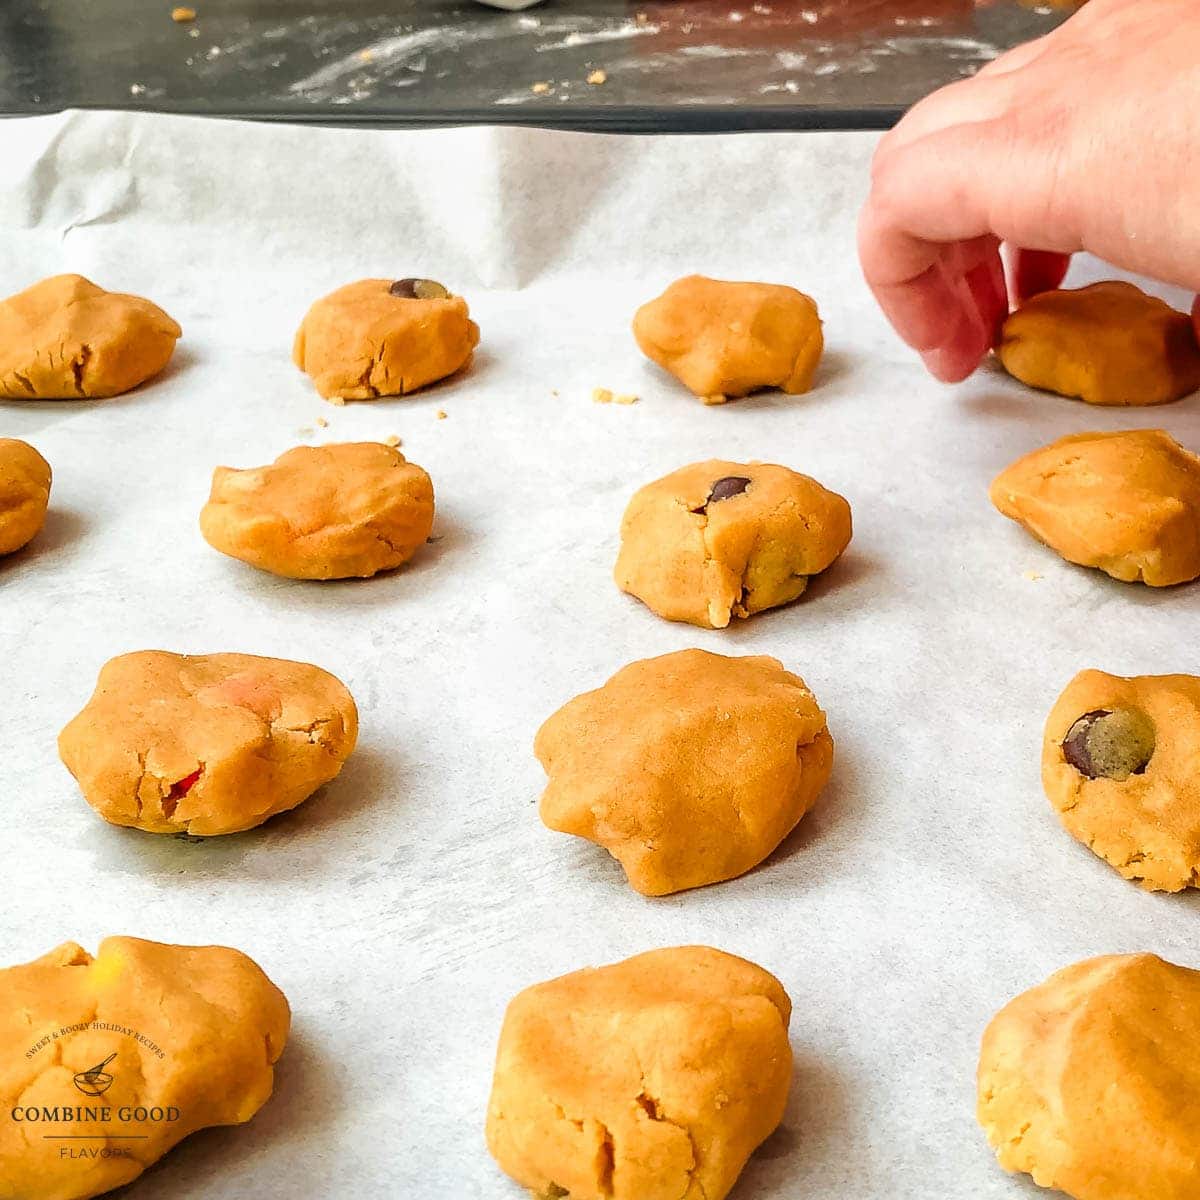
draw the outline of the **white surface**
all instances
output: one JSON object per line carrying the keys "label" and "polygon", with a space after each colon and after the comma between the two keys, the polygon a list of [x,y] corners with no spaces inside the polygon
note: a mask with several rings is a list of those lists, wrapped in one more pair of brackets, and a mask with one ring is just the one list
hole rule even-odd
{"label": "white surface", "polygon": [[[1152,897],[1127,884],[1060,830],[1039,787],[1040,723],[1064,683],[1084,665],[1124,672],[1195,671],[1196,589],[1151,592],[1065,565],[989,508],[987,483],[1015,455],[1071,430],[1161,424],[1195,448],[1200,432],[1195,401],[1141,414],[1103,411],[1023,391],[990,369],[953,391],[932,383],[884,327],[856,274],[852,233],[873,138],[849,134],[617,140],[525,131],[337,132],[96,115],[0,125],[0,277],[9,291],[64,269],[152,297],[183,323],[184,339],[166,377],[125,398],[95,403],[0,404],[0,434],[31,439],[56,471],[50,525],[32,549],[0,565],[0,770],[7,900],[0,913],[4,961],[24,961],[71,937],[92,947],[106,933],[238,946],[257,959],[291,999],[296,1021],[273,1100],[248,1128],[199,1134],[128,1191],[131,1200],[351,1197],[518,1200],[486,1154],[481,1131],[503,1005],[522,985],[653,947],[703,941],[747,956],[778,974],[793,998],[797,1078],[784,1126],[746,1170],[735,1200],[997,1200],[1036,1193],[997,1169],[972,1117],[979,1032],[1000,1004],[1060,966],[1093,953],[1147,949],[1195,963],[1197,897]],[[532,734],[551,710],[633,659],[694,645],[732,653],[771,652],[805,677],[828,712],[838,761],[820,805],[768,864],[736,882],[656,901],[635,896],[603,851],[541,828]],[[105,826],[84,803],[56,757],[55,734],[86,700],[103,660],[145,646],[194,652],[235,650],[312,660],[342,677],[362,707],[361,745],[339,779],[305,806],[256,832],[194,845]],[[662,622],[609,582],[622,507],[637,485],[706,456],[771,459],[810,473],[851,499],[857,532],[845,559],[798,604],[715,633]],[[437,485],[439,542],[396,576],[326,586],[271,579],[208,549],[195,528],[213,466],[269,462],[324,415],[320,441],[397,435]],[[684,271],[794,282],[820,299],[830,346],[814,392],[704,408],[639,356],[627,329],[634,307]],[[468,296],[484,337],[472,372],[416,398],[332,408],[289,363],[290,336],[311,299],[362,275],[433,275]],[[642,395],[631,408],[592,404],[595,385]]]}

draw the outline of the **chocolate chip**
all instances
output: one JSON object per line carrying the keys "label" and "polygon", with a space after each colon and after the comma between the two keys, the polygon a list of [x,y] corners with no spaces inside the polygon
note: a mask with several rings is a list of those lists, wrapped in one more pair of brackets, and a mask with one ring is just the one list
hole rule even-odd
{"label": "chocolate chip", "polygon": [[750,478],[737,476],[727,476],[718,480],[712,485],[706,504],[725,500],[744,493],[751,482]]}
{"label": "chocolate chip", "polygon": [[441,284],[432,280],[413,278],[404,278],[394,282],[389,289],[390,295],[401,298],[428,300],[429,299],[444,299],[449,297],[449,291]]}
{"label": "chocolate chip", "polygon": [[1155,751],[1156,737],[1153,723],[1145,713],[1133,708],[1118,708],[1111,710],[1094,710],[1084,714],[1074,722],[1062,744],[1064,759],[1088,779],[1104,778],[1122,782],[1132,775],[1144,773]]}
{"label": "chocolate chip", "polygon": [[749,478],[737,476],[727,476],[715,481],[710,489],[708,497],[703,505],[691,510],[694,514],[707,514],[709,504],[732,498],[745,492],[751,482]]}

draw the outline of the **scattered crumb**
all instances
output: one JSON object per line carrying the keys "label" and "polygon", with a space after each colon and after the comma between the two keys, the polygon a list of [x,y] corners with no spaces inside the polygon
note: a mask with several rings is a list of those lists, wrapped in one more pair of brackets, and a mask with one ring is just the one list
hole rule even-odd
{"label": "scattered crumb", "polygon": [[339,395],[335,395],[326,398],[327,402],[335,406],[341,407],[346,405],[346,401],[345,397]]}
{"label": "scattered crumb", "polygon": [[178,6],[173,8],[170,15],[172,20],[177,23],[187,23],[195,20],[197,14],[194,8],[186,6]]}
{"label": "scattered crumb", "polygon": [[392,434],[383,439],[385,445],[394,448],[399,447],[402,443],[401,438],[397,435]]}
{"label": "scattered crumb", "polygon": [[200,36],[200,32],[198,28],[194,27],[188,30],[188,36],[192,38],[197,38]]}
{"label": "scattered crumb", "polygon": [[134,96],[139,96],[144,94],[146,90],[145,86],[140,83],[135,83],[130,85],[130,94]]}
{"label": "scattered crumb", "polygon": [[315,418],[314,424],[321,429],[328,428],[329,422],[322,415]]}
{"label": "scattered crumb", "polygon": [[359,60],[365,62],[371,62],[374,57],[373,51],[369,48],[365,48],[359,51],[358,56]]}
{"label": "scattered crumb", "polygon": [[550,394],[554,397],[559,397],[560,393],[558,389],[552,389]]}
{"label": "scattered crumb", "polygon": [[597,387],[592,390],[592,398],[593,402],[601,404],[612,404],[614,396],[611,390]]}
{"label": "scattered crumb", "polygon": [[616,394],[613,399],[613,402],[619,405],[631,405],[639,402],[639,397],[634,394]]}
{"label": "scattered crumb", "polygon": [[536,95],[544,95],[549,93],[551,89],[551,84],[546,81],[539,81],[531,84],[531,92]]}
{"label": "scattered crumb", "polygon": [[1030,582],[1039,580],[1043,577],[1040,573],[1033,570],[1028,570],[1023,573],[1023,577]]}
{"label": "scattered crumb", "polygon": [[727,402],[727,397],[723,394],[719,393],[702,397],[702,403],[709,406],[721,405]]}
{"label": "scattered crumb", "polygon": [[206,57],[210,60],[214,59],[220,56],[221,52],[220,46],[216,45],[212,45],[207,52]]}
{"label": "scattered crumb", "polygon": [[312,437],[314,433],[313,427],[302,427],[297,431],[297,435],[304,438]]}
{"label": "scattered crumb", "polygon": [[649,18],[648,14],[642,11],[640,11],[635,14],[635,21],[638,26],[646,26],[649,22]]}
{"label": "scattered crumb", "polygon": [[598,68],[589,73],[586,79],[587,84],[598,86],[606,83],[608,77],[606,71]]}
{"label": "scattered crumb", "polygon": [[441,420],[446,419],[447,415],[446,410],[439,409],[436,413],[436,419]]}

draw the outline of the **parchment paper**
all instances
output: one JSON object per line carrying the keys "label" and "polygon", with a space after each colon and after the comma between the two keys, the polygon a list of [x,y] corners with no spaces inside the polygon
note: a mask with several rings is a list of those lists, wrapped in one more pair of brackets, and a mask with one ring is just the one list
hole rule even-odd
{"label": "parchment paper", "polygon": [[[1062,686],[1085,665],[1126,673],[1197,670],[1195,588],[1149,591],[1066,565],[989,508],[987,483],[1012,458],[1068,431],[1159,426],[1200,447],[1196,401],[1144,413],[1104,411],[1025,391],[990,368],[955,390],[935,385],[885,328],[857,275],[852,236],[874,138],[864,135],[767,135],[639,140],[518,131],[340,132],[95,114],[9,123],[0,128],[0,275],[5,293],[66,269],[153,298],[183,323],[184,339],[166,376],[120,400],[0,404],[0,434],[32,440],[55,470],[50,524],[32,548],[0,564],[0,793],[6,900],[0,911],[4,963],[24,961],[71,937],[92,948],[106,933],[235,946],[254,956],[290,997],[296,1020],[272,1101],[249,1126],[195,1136],[127,1191],[136,1200],[367,1197],[515,1200],[521,1194],[490,1162],[481,1134],[495,1043],[505,1002],[526,984],[654,947],[703,941],[751,958],[778,974],[793,998],[797,1076],[784,1125],[746,1169],[735,1200],[999,1200],[1037,1192],[999,1172],[973,1120],[975,1063],[981,1028],[1009,997],[1084,955],[1147,949],[1196,965],[1198,898],[1150,896],[1129,885],[1060,830],[1039,785],[1040,724]],[[766,865],[740,880],[662,900],[640,899],[601,849],[544,830],[535,813],[543,776],[530,750],[535,728],[557,706],[633,659],[687,647],[776,655],[807,680],[828,712],[838,760],[820,805]],[[255,832],[193,844],[107,826],[86,806],[56,755],[55,735],[87,698],[104,659],[147,646],[194,652],[237,650],[313,661],[340,675],[361,704],[362,742],[339,779],[300,809]],[[809,473],[852,500],[856,535],[847,556],[797,604],[716,633],[663,622],[611,584],[620,516],[638,485],[707,456],[775,460]],[[295,443],[389,436],[434,476],[440,540],[394,576],[326,585],[275,580],[215,553],[196,531],[213,466],[262,464]],[[814,391],[705,408],[640,356],[627,329],[635,306],[691,271],[794,283],[819,298],[830,345]],[[309,302],[362,275],[433,275],[468,296],[484,337],[470,373],[413,398],[332,408],[289,362],[290,337]],[[595,386],[641,395],[631,408],[593,404]]]}

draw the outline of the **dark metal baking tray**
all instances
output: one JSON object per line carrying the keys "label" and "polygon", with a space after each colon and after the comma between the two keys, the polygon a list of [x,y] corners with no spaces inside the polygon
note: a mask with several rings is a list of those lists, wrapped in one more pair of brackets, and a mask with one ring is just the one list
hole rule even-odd
{"label": "dark metal baking tray", "polygon": [[498,122],[615,131],[703,131],[733,129],[887,127],[906,106],[941,84],[968,75],[1009,46],[1048,31],[1068,16],[1072,4],[1031,6],[1012,0],[555,0],[519,13],[493,11],[466,0],[189,0],[198,17],[182,24],[171,20],[172,0],[0,0],[0,114],[41,113],[75,107],[143,110],[303,122],[404,125]]}

